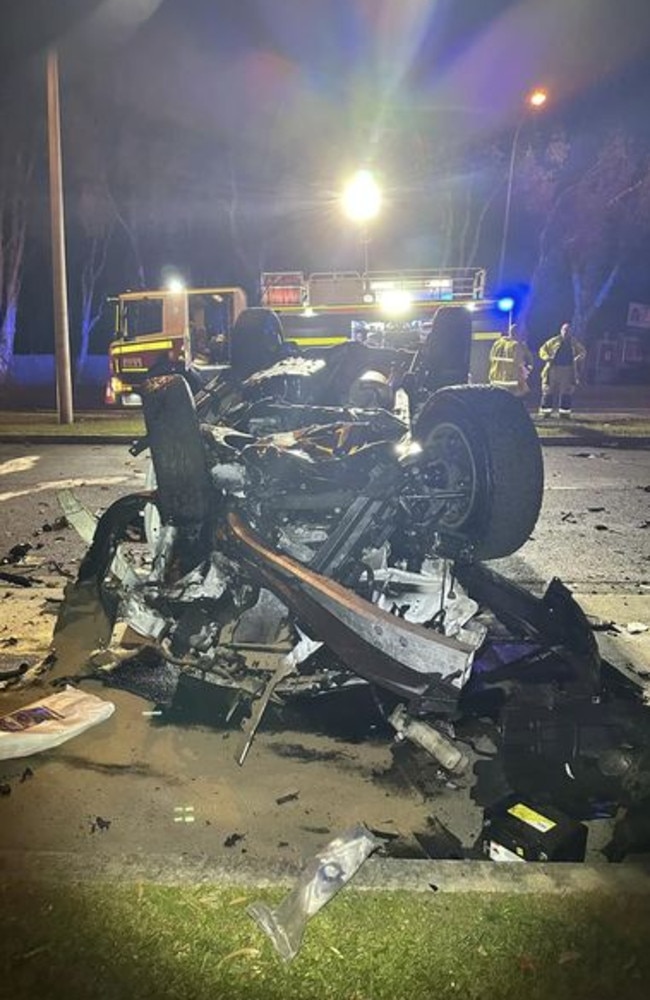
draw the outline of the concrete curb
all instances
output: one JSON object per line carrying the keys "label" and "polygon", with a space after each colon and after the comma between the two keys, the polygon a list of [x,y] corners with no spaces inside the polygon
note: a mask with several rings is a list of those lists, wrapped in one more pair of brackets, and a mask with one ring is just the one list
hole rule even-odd
{"label": "concrete curb", "polygon": [[136,439],[138,435],[120,435],[116,434],[108,435],[93,435],[77,436],[22,434],[0,434],[0,443],[4,444],[11,443],[38,444],[68,444],[75,445],[120,444],[129,445]]}
{"label": "concrete curb", "polygon": [[[354,887],[359,890],[464,893],[527,894],[608,893],[630,895],[650,895],[650,858],[643,858],[617,865],[560,863],[500,864],[487,861],[438,861],[373,858],[368,860],[354,879]],[[290,865],[267,865],[250,861],[230,863],[206,856],[0,851],[0,881],[81,882],[124,881],[176,886],[219,885],[223,887],[259,888],[292,886],[301,869]]]}

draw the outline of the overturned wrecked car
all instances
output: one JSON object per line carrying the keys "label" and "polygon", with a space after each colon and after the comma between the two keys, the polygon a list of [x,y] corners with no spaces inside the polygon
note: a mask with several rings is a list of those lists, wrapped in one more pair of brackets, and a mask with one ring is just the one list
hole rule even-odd
{"label": "overturned wrecked car", "polygon": [[103,514],[79,571],[79,586],[93,581],[119,618],[178,670],[224,690],[228,716],[244,716],[245,739],[238,756],[242,764],[269,701],[309,698],[365,684],[398,734],[416,740],[450,772],[461,773],[469,761],[457,737],[467,719],[490,718],[506,750],[484,783],[486,803],[512,789],[550,796],[561,805],[580,799],[579,812],[587,816],[594,802],[635,800],[647,794],[647,714],[633,692],[603,669],[592,629],[567,589],[556,579],[539,599],[484,565],[519,550],[532,532],[539,513],[543,489],[543,463],[537,433],[521,401],[499,389],[466,384],[471,332],[463,310],[440,309],[426,342],[415,352],[378,349],[351,342],[303,357],[287,350],[274,313],[252,308],[241,315],[232,333],[230,364],[204,384],[176,373],[150,377],[142,393],[147,436],[133,450],[150,449],[150,489],[122,497]]}

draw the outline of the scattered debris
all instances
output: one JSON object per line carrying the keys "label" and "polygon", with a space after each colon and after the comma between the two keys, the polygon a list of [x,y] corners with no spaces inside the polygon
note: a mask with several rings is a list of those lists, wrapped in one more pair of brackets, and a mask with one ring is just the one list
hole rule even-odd
{"label": "scattered debris", "polygon": [[599,523],[595,525],[594,524],[594,529],[598,531],[606,531],[610,530],[608,525],[602,524],[603,523]]}
{"label": "scattered debris", "polygon": [[43,524],[41,530],[47,533],[55,531],[59,531],[71,527],[66,517],[63,515],[57,518],[51,523],[47,522]]}
{"label": "scattered debris", "polygon": [[56,660],[56,654],[53,649],[42,656],[34,656],[30,654],[20,655],[16,654],[12,655],[5,653],[0,659],[6,663],[8,667],[4,678],[2,668],[0,668],[0,690],[7,688],[28,687],[36,681],[43,674],[47,672]]}
{"label": "scattered debris", "polygon": [[39,658],[29,658],[19,653],[0,653],[0,689],[8,687],[11,682],[23,676],[30,667],[30,659],[35,663]]}
{"label": "scattered debris", "polygon": [[631,635],[636,635],[641,634],[650,630],[650,625],[640,622],[635,621],[627,624],[625,627],[626,632]]}
{"label": "scattered debris", "polygon": [[0,558],[0,565],[14,565],[20,562],[33,547],[30,543],[25,542],[14,545],[4,557]]}
{"label": "scattered debris", "polygon": [[293,789],[284,793],[277,797],[275,801],[277,805],[282,805],[292,801],[296,801],[299,797],[299,789]]}
{"label": "scattered debris", "polygon": [[63,691],[29,704],[6,715],[0,717],[0,759],[23,757],[55,747],[80,734],[89,728],[109,718],[115,710],[114,704],[68,686]]}
{"label": "scattered debris", "polygon": [[34,772],[31,767],[26,767],[22,773],[19,781],[21,784],[30,779],[34,776]]}
{"label": "scattered debris", "polygon": [[244,839],[246,835],[235,832],[227,836],[223,843],[223,847],[230,848],[235,846]]}
{"label": "scattered debris", "polygon": [[11,793],[11,786],[7,783],[0,783],[0,796],[5,797],[9,796]]}
{"label": "scattered debris", "polygon": [[577,523],[577,519],[573,513],[573,512],[569,511],[561,514],[561,518],[562,522],[567,522],[573,524]]}
{"label": "scattered debris", "polygon": [[586,615],[590,626],[593,631],[602,631],[606,632],[619,633],[620,631],[615,622],[611,620],[602,619],[594,615]]}
{"label": "scattered debris", "polygon": [[25,588],[32,587],[35,583],[40,582],[24,575],[5,571],[0,571],[0,580],[15,586]]}
{"label": "scattered debris", "polygon": [[591,513],[604,512],[607,510],[604,506],[595,506],[593,507],[589,507],[588,506],[587,511]]}
{"label": "scattered debris", "polygon": [[284,961],[289,962],[295,957],[300,949],[307,923],[353,876],[372,852],[381,846],[380,841],[362,824],[358,824],[330,842],[304,869],[295,887],[275,910],[263,903],[255,903],[247,907],[247,912],[267,935]]}
{"label": "scattered debris", "polygon": [[90,821],[90,833],[93,834],[97,831],[102,832],[108,831],[110,829],[112,821],[108,819],[105,819],[97,815],[93,820]]}

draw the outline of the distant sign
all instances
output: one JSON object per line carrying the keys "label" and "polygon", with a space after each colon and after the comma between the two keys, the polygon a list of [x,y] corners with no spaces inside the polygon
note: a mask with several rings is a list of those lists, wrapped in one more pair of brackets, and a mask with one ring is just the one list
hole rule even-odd
{"label": "distant sign", "polygon": [[650,304],[637,303],[633,302],[628,306],[627,325],[630,327],[635,327],[639,328],[650,329]]}

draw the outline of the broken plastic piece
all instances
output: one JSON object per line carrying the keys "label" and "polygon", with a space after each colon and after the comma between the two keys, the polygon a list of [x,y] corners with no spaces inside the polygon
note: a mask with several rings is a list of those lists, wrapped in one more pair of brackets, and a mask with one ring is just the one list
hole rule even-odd
{"label": "broken plastic piece", "polygon": [[358,824],[328,843],[324,849],[310,861],[299,877],[298,883],[277,908],[273,909],[262,903],[254,903],[246,909],[248,913],[268,936],[283,959],[288,962],[294,958],[300,949],[308,920],[326,904],[353,876],[372,852],[381,846],[381,842],[362,824]]}
{"label": "broken plastic piece", "polygon": [[0,718],[0,759],[23,757],[55,747],[80,734],[89,728],[109,718],[115,710],[115,705],[88,693],[82,692],[68,685],[63,691],[25,706]]}
{"label": "broken plastic piece", "polygon": [[288,791],[287,791],[279,796],[275,799],[277,805],[282,805],[292,801],[296,801],[299,797],[299,789],[293,789]]}

